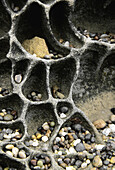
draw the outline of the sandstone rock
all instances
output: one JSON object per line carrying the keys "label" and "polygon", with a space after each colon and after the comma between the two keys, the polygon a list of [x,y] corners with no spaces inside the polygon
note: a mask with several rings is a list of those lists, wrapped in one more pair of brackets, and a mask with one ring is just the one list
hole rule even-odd
{"label": "sandstone rock", "polygon": [[97,120],[93,122],[94,126],[98,129],[101,129],[105,127],[106,126],[106,122],[104,120],[100,119],[98,120]]}
{"label": "sandstone rock", "polygon": [[33,55],[34,54],[36,54],[36,56],[42,58],[46,55],[50,55],[49,54],[48,48],[44,39],[43,38],[35,37],[32,39],[28,40],[28,39],[23,42],[22,45],[25,49],[26,51]]}

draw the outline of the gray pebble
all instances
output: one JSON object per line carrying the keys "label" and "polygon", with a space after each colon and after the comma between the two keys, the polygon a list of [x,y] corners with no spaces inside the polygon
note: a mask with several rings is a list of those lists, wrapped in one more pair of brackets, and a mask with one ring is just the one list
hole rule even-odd
{"label": "gray pebble", "polygon": [[5,122],[6,121],[10,121],[13,120],[13,116],[9,114],[6,114],[4,117]]}
{"label": "gray pebble", "polygon": [[80,143],[76,145],[75,148],[77,152],[81,152],[85,150],[85,147],[83,143]]}

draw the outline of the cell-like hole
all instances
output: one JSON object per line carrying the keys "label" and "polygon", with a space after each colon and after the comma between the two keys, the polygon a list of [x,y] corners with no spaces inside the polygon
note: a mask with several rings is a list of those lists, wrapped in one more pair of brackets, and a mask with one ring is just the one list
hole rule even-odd
{"label": "cell-like hole", "polygon": [[30,160],[29,165],[31,170],[34,170],[36,168],[46,170],[50,168],[51,166],[51,161],[50,157],[46,154],[36,154],[38,155],[34,155],[32,159]]}
{"label": "cell-like hole", "polygon": [[86,1],[82,0],[77,0],[75,3],[74,12],[71,13],[71,19],[74,24],[78,30],[79,31],[85,35],[87,37],[91,37],[91,39],[107,42],[111,43],[115,43],[115,13],[114,11],[115,1],[111,0],[112,1],[105,1],[101,0],[99,3],[95,0],[90,0]]}
{"label": "cell-like hole", "polygon": [[15,63],[14,72],[14,79],[16,83],[21,83],[23,80],[26,74],[27,68],[29,64],[29,60],[25,59],[26,60],[22,60]]}
{"label": "cell-like hole", "polygon": [[[48,60],[49,59],[56,59],[64,57],[64,56],[68,54],[64,51],[62,55],[62,52],[61,54],[57,51],[54,50],[54,48],[52,48],[48,40],[48,36],[46,37],[44,33],[43,18],[42,19],[43,14],[43,10],[41,6],[40,7],[38,3],[34,3],[30,5],[24,14],[22,14],[21,18],[19,21],[17,30],[16,34],[18,39],[22,44],[22,45],[26,51],[33,55],[33,54],[37,57],[43,58]],[[36,19],[37,17],[37,21],[36,23]]]}
{"label": "cell-like hole", "polygon": [[8,5],[10,5],[10,8],[14,11],[12,12],[17,12],[21,10],[24,5],[26,4],[27,0],[20,1],[16,0],[7,0]]}
{"label": "cell-like hole", "polygon": [[14,142],[21,139],[23,137],[24,133],[25,130],[22,122],[18,122],[11,124],[6,124],[8,125],[4,124],[0,124],[0,128],[1,126],[0,131],[0,142],[9,142],[13,141],[11,142],[15,141]]}
{"label": "cell-like hole", "polygon": [[17,119],[21,114],[22,109],[23,105],[23,103],[18,95],[14,94],[13,95],[5,97],[6,98],[1,98],[0,101],[0,121],[8,121],[6,122],[11,121]]}
{"label": "cell-like hole", "polygon": [[50,21],[52,30],[55,37],[56,37],[58,41],[67,47],[74,47],[78,48],[82,47],[83,43],[77,38],[72,30],[68,20],[69,17],[70,7],[66,1],[61,1],[63,2],[59,2],[54,5],[51,9],[50,14]]}
{"label": "cell-like hole", "polygon": [[25,159],[30,155],[27,149],[25,148],[24,147],[22,144],[17,144],[7,143],[9,144],[5,144],[3,147],[3,150],[6,154],[7,156],[15,158],[24,159]]}
{"label": "cell-like hole", "polygon": [[9,169],[9,170],[13,168],[14,169],[15,167],[15,170],[22,170],[26,169],[25,165],[21,164],[21,163],[9,158],[5,155],[4,154],[0,154],[0,167],[1,169],[5,169],[5,168]]}
{"label": "cell-like hole", "polygon": [[29,75],[24,85],[23,86],[23,93],[29,100],[36,101],[47,100],[48,96],[47,95],[46,77],[46,69],[44,64],[42,63],[40,63],[36,65],[33,69],[31,73],[31,75]]}
{"label": "cell-like hole", "polygon": [[57,62],[56,64],[52,64],[50,71],[50,86],[52,93],[53,97],[56,98],[63,99],[68,97],[70,90],[71,85],[72,83],[76,68],[75,60],[73,59],[69,59],[65,61]]}
{"label": "cell-like hole", "polygon": [[72,108],[73,108],[71,104],[68,102],[59,102],[57,105],[57,111],[61,119],[62,118],[63,119],[70,115],[72,112]]}
{"label": "cell-like hole", "polygon": [[[54,140],[53,145],[53,151],[55,154],[62,155],[72,154],[76,154],[80,152],[82,152],[86,150],[90,152],[95,145],[95,136],[94,132],[92,128],[82,115],[79,113],[75,113],[71,118],[64,123],[59,132],[57,136]],[[88,147],[89,145],[89,149]]]}
{"label": "cell-like hole", "polygon": [[103,88],[104,86],[104,89],[114,89],[115,85],[115,53],[114,53],[110,55],[106,57],[106,58],[102,64],[100,69],[98,73],[99,79],[103,85],[100,87]]}
{"label": "cell-like hole", "polygon": [[25,144],[28,146],[34,146],[34,147],[38,146],[42,148],[42,145],[48,141],[52,135],[57,124],[57,122],[53,107],[50,103],[46,103],[48,104],[34,105],[30,105],[29,109],[27,110],[26,119],[28,129],[28,133],[30,137],[31,138],[27,141],[25,141]]}
{"label": "cell-like hole", "polygon": [[101,57],[105,52],[104,50],[100,48],[99,50],[100,50],[99,52],[91,50],[86,50],[86,52],[81,56],[80,65],[79,74],[75,82],[74,81],[73,92],[73,98],[75,101],[76,102],[80,100],[80,99],[84,100],[86,98],[95,94],[96,94],[96,91],[100,85],[99,86],[99,81],[97,79],[96,71]]}
{"label": "cell-like hole", "polygon": [[9,50],[9,40],[5,39],[1,39],[3,40],[0,40],[0,59],[1,61],[7,58],[6,57],[6,56]]}
{"label": "cell-like hole", "polygon": [[0,81],[1,79],[0,84],[0,96],[4,96],[7,95],[12,92],[11,76],[12,69],[12,65],[10,61],[10,60],[5,61],[7,62],[1,63],[0,70]]}
{"label": "cell-like hole", "polygon": [[[18,28],[16,33],[18,40],[22,43],[24,40],[33,38],[33,37],[37,36],[43,38],[43,34],[44,32],[42,26],[42,10],[41,5],[40,7],[38,3],[32,3],[27,9],[25,13],[21,16],[18,24]],[[37,21],[36,19],[37,17]]]}
{"label": "cell-like hole", "polygon": [[1,1],[0,2],[0,37],[2,37],[10,30],[11,24],[11,19],[9,15],[5,9]]}
{"label": "cell-like hole", "polygon": [[42,3],[46,4],[50,4],[56,1],[54,0],[40,0]]}

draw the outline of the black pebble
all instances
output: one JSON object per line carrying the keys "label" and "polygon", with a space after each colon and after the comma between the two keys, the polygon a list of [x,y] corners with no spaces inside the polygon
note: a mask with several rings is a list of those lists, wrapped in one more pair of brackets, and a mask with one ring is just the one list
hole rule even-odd
{"label": "black pebble", "polygon": [[115,113],[115,108],[111,108],[111,111],[114,115]]}

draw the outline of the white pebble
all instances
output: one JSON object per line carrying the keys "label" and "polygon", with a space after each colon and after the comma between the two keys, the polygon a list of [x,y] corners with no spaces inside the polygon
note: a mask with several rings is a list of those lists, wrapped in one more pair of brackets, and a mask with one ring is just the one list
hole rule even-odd
{"label": "white pebble", "polygon": [[70,154],[72,154],[76,153],[76,150],[72,147],[70,147],[69,150]]}
{"label": "white pebble", "polygon": [[106,136],[108,136],[111,131],[111,129],[110,128],[106,128],[101,132]]}
{"label": "white pebble", "polygon": [[13,157],[13,153],[10,151],[6,151],[6,154],[9,156]]}
{"label": "white pebble", "polygon": [[95,145],[95,148],[98,150],[102,150],[103,147],[105,147],[105,145],[97,144],[99,145]]}
{"label": "white pebble", "polygon": [[69,47],[69,41],[66,41],[64,44],[65,47]]}
{"label": "white pebble", "polygon": [[4,134],[3,138],[4,137],[6,139],[10,139],[11,137],[11,135]]}
{"label": "white pebble", "polygon": [[60,137],[56,137],[56,139],[55,139],[57,143],[61,141],[61,138]]}
{"label": "white pebble", "polygon": [[73,166],[69,166],[65,168],[67,169],[65,170],[76,170]]}
{"label": "white pebble", "polygon": [[66,136],[68,133],[66,132],[62,132],[62,136]]}
{"label": "white pebble", "polygon": [[15,148],[12,148],[12,152],[15,158],[16,157],[17,157],[19,150],[17,147],[13,147]]}
{"label": "white pebble", "polygon": [[88,158],[86,161],[87,164],[90,164],[90,160]]}
{"label": "white pebble", "polygon": [[115,125],[113,124],[109,124],[109,126],[111,130],[111,132],[113,132],[114,134],[115,130]]}
{"label": "white pebble", "polygon": [[60,114],[60,118],[64,119],[65,118],[67,117],[66,114],[62,113]]}
{"label": "white pebble", "polygon": [[32,141],[31,145],[35,147],[39,145],[38,140],[34,140],[36,141]]}
{"label": "white pebble", "polygon": [[73,145],[75,146],[81,142],[81,139],[77,139],[73,141]]}
{"label": "white pebble", "polygon": [[48,141],[48,137],[47,136],[43,136],[42,139],[43,142],[47,142]]}
{"label": "white pebble", "polygon": [[81,168],[86,168],[87,166],[87,162],[86,164],[85,162],[81,164]]}
{"label": "white pebble", "polygon": [[59,150],[58,155],[62,155],[62,151],[60,151]]}
{"label": "white pebble", "polygon": [[47,122],[45,122],[42,126],[44,130],[49,130],[50,127],[49,126]]}

